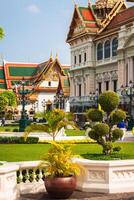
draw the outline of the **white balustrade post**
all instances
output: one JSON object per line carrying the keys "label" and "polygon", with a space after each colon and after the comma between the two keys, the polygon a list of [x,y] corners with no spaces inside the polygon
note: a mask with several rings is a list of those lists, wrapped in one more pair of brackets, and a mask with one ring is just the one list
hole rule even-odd
{"label": "white balustrade post", "polygon": [[0,165],[0,200],[18,200],[20,195],[19,192],[17,185],[17,178],[16,173],[19,168],[19,166],[18,165],[10,164],[7,163],[7,164]]}

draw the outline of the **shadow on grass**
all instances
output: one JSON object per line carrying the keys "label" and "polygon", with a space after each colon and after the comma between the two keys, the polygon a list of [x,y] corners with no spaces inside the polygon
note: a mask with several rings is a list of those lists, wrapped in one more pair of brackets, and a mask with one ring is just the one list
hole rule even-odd
{"label": "shadow on grass", "polygon": [[129,155],[125,154],[114,153],[110,155],[108,155],[93,153],[95,154],[81,154],[82,157],[86,159],[95,160],[121,160],[125,159],[123,160],[129,159],[133,159],[134,157],[134,156]]}

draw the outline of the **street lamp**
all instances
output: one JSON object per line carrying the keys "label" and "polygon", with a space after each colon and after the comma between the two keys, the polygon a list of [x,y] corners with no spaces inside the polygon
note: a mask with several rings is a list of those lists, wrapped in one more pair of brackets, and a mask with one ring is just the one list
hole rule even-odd
{"label": "street lamp", "polygon": [[121,91],[121,95],[123,99],[128,98],[129,98],[129,105],[128,112],[130,117],[129,126],[128,124],[129,128],[130,128],[134,126],[134,123],[132,111],[133,100],[134,94],[134,84],[130,79],[128,86],[127,84],[124,88],[123,84],[120,89]]}
{"label": "street lamp", "polygon": [[54,104],[55,108],[64,109],[64,108],[65,104],[64,106],[65,102],[65,98],[64,95],[63,90],[60,90],[56,95],[55,97],[54,95]]}
{"label": "street lamp", "polygon": [[46,102],[44,98],[43,101],[41,102],[42,104],[43,110],[45,113],[46,108],[45,110],[46,104]]}
{"label": "street lamp", "polygon": [[98,101],[99,93],[97,88],[95,92],[90,92],[89,95],[89,101],[94,103],[92,104],[95,105],[96,109],[98,106]]}
{"label": "street lamp", "polygon": [[24,132],[25,129],[28,124],[28,120],[27,115],[25,108],[25,106],[27,103],[27,99],[26,95],[31,93],[33,90],[25,89],[26,81],[24,80],[24,76],[22,80],[22,81],[19,82],[19,89],[16,91],[14,87],[13,91],[17,93],[17,92],[21,95],[20,99],[22,107],[21,116],[21,117],[19,121],[19,132]]}

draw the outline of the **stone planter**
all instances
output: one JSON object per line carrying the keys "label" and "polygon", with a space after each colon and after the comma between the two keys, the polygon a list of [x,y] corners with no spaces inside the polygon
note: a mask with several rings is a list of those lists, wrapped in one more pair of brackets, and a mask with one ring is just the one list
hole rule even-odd
{"label": "stone planter", "polygon": [[119,193],[130,192],[134,192],[134,160],[124,160],[104,161],[98,161],[82,159],[75,159],[75,161],[82,165],[86,169],[86,173],[81,175],[77,177],[77,189],[82,190],[80,191],[96,192],[101,193],[99,192],[106,193]]}

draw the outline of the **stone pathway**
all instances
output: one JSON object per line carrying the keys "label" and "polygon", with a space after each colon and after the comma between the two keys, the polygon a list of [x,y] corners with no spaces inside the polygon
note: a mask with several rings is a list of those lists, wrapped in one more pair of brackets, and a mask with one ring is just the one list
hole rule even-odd
{"label": "stone pathway", "polygon": [[[93,193],[85,192],[75,191],[69,199],[70,200],[134,200],[134,193],[130,193],[114,194],[107,194],[97,193]],[[26,194],[21,196],[20,200],[55,200],[57,199],[52,199],[46,194],[48,193],[36,193],[34,194]]]}

